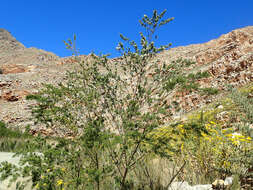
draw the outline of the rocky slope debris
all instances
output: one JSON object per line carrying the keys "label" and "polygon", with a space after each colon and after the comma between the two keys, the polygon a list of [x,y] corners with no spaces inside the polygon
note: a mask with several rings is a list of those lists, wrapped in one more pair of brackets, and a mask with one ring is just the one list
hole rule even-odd
{"label": "rocky slope debris", "polygon": [[[200,79],[198,82],[201,87],[218,89],[221,91],[226,90],[227,86],[239,87],[253,81],[253,26],[250,26],[235,30],[218,38],[203,44],[198,44],[174,48],[158,55],[158,58],[169,63],[171,60],[175,60],[181,57],[197,62],[189,68],[189,72],[196,73],[200,71],[208,71],[211,76],[207,78]],[[180,105],[181,109],[185,112],[195,109],[203,105],[211,102],[218,97],[214,96],[204,95],[194,92],[184,91],[175,93],[170,102],[176,102]],[[172,110],[173,115],[176,115],[176,111]]]}
{"label": "rocky slope debris", "polygon": [[36,93],[38,89],[42,86],[42,83],[56,83],[60,81],[59,73],[64,74],[67,69],[63,67],[59,68],[57,64],[60,62],[60,58],[57,56],[55,54],[34,48],[27,48],[22,44],[15,39],[9,32],[3,29],[0,29],[0,114],[0,120],[1,120],[7,123],[13,123],[13,125],[23,125],[22,121],[23,122],[29,121],[30,111],[29,113],[28,109],[30,102],[25,101],[25,96],[32,93]]}

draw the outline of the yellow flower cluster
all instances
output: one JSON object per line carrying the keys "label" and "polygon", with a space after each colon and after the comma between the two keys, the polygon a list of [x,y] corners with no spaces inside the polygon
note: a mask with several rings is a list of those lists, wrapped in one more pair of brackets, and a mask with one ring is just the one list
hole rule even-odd
{"label": "yellow flower cluster", "polygon": [[202,133],[202,137],[200,141],[203,147],[205,143],[206,148],[205,148],[208,152],[209,150],[209,155],[217,156],[215,165],[218,165],[224,168],[230,168],[231,164],[227,159],[234,155],[238,149],[244,148],[248,149],[252,141],[251,137],[248,137],[236,132],[233,133],[233,129],[222,129],[219,125],[214,122],[211,122],[205,125],[205,126],[209,134]]}
{"label": "yellow flower cluster", "polygon": [[176,149],[180,154],[184,154],[188,155],[189,151],[194,151],[196,155],[196,159],[200,162],[205,163],[206,159],[210,165],[229,169],[230,168],[235,166],[227,160],[232,157],[238,154],[239,149],[242,150],[249,150],[251,146],[252,140],[251,138],[238,133],[234,133],[233,129],[222,129],[221,125],[220,125],[215,122],[211,121],[204,125],[208,133],[202,132],[200,138],[190,131],[185,124],[181,124],[174,126],[167,126],[161,127],[149,134],[155,143],[164,142],[164,146],[159,146],[163,151],[172,156],[178,155],[171,151],[171,146],[174,150]]}
{"label": "yellow flower cluster", "polygon": [[209,133],[209,135],[202,133],[202,136],[204,140],[209,141],[209,142],[214,141],[217,143],[223,144],[225,142],[231,142],[232,144],[237,146],[238,145],[242,142],[251,143],[252,141],[251,137],[247,137],[239,133],[230,133],[232,132],[231,130],[233,129],[224,129],[222,130],[216,123],[211,121],[211,122],[205,125],[206,128]]}
{"label": "yellow flower cluster", "polygon": [[162,151],[165,152],[170,155],[171,155],[175,154],[172,152],[170,147],[176,148],[177,146],[177,149],[183,149],[183,144],[182,137],[185,132],[183,125],[178,125],[174,127],[169,126],[165,126],[158,128],[148,135],[152,140],[154,144],[159,144],[161,141],[165,143],[163,147],[161,147]]}
{"label": "yellow flower cluster", "polygon": [[57,186],[59,186],[63,184],[63,180],[62,179],[58,179],[60,180],[57,180]]}
{"label": "yellow flower cluster", "polygon": [[240,142],[244,142],[249,143],[252,141],[251,137],[247,137],[239,133],[231,133],[233,134],[228,134],[224,135],[228,138],[228,140],[232,142],[232,144],[237,145],[235,146],[240,145]]}
{"label": "yellow flower cluster", "polygon": [[[42,175],[41,178],[41,182],[36,184],[35,187],[35,189],[39,189],[41,187],[43,189],[48,185],[47,183],[43,183],[44,179],[45,179],[49,176]],[[58,179],[56,182],[56,186],[57,186],[61,189],[59,190],[64,190],[67,185],[67,182],[64,182],[63,179]],[[46,171],[47,173],[50,172],[51,172],[55,170],[55,168],[54,166],[51,170],[49,167]],[[63,172],[67,171],[66,170],[66,168],[62,167],[60,168],[59,169]]]}

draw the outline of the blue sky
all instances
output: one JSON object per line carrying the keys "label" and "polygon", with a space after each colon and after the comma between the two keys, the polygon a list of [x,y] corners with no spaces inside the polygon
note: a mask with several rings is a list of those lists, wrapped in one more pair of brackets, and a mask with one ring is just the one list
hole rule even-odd
{"label": "blue sky", "polygon": [[77,45],[80,50],[81,54],[89,54],[92,50],[96,53],[111,53],[112,57],[118,56],[117,52],[115,48],[120,40],[119,35],[121,33],[134,40],[139,40],[138,34],[141,29],[138,21],[144,14],[151,15],[154,9],[160,11],[167,9],[167,17],[175,17],[175,20],[162,28],[159,33],[159,44],[166,44],[171,42],[174,47],[184,45],[206,42],[232,30],[250,25],[253,25],[253,0],[168,0],[92,0],[16,0],[1,0],[0,23],[0,28],[4,28],[11,32],[13,36],[27,47],[35,47],[53,52],[62,57],[72,55],[65,47],[63,41],[72,37],[74,33],[77,35]]}

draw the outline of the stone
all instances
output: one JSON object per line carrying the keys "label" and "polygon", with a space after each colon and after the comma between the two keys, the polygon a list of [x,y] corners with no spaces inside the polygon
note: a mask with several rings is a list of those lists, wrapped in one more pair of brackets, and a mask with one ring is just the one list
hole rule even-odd
{"label": "stone", "polygon": [[227,177],[224,182],[224,185],[227,186],[232,185],[233,181],[233,177]]}
{"label": "stone", "polygon": [[216,108],[221,109],[225,108],[222,106],[224,105],[220,105]]}
{"label": "stone", "polygon": [[191,190],[212,190],[212,185],[211,184],[207,184],[205,185],[198,185],[192,186]]}
{"label": "stone", "polygon": [[168,189],[169,190],[181,190],[179,189],[184,190],[191,190],[191,186],[187,183],[189,182],[173,182]]}
{"label": "stone", "polygon": [[223,111],[221,112],[216,115],[216,119],[220,121],[227,122],[229,121],[230,117],[229,116],[229,112],[227,111]]}
{"label": "stone", "polygon": [[0,69],[2,70],[2,74],[6,74],[17,73],[21,73],[26,72],[27,69],[23,66],[21,65],[12,64],[10,65],[2,65]]}
{"label": "stone", "polygon": [[169,188],[167,189],[170,190],[212,190],[212,186],[211,184],[199,185],[190,186],[188,183],[189,182],[173,182]]}
{"label": "stone", "polygon": [[225,184],[224,180],[219,179],[215,180],[212,184],[212,188],[216,190],[217,188],[217,190],[224,189],[225,188]]}

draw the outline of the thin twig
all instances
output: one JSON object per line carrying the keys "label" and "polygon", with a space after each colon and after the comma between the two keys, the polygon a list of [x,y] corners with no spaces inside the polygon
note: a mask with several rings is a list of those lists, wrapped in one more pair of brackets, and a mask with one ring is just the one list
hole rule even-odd
{"label": "thin twig", "polygon": [[181,167],[178,171],[171,179],[169,183],[166,188],[167,190],[169,187],[177,176],[178,176],[181,171],[182,171],[186,164],[186,161],[184,161],[183,165]]}

